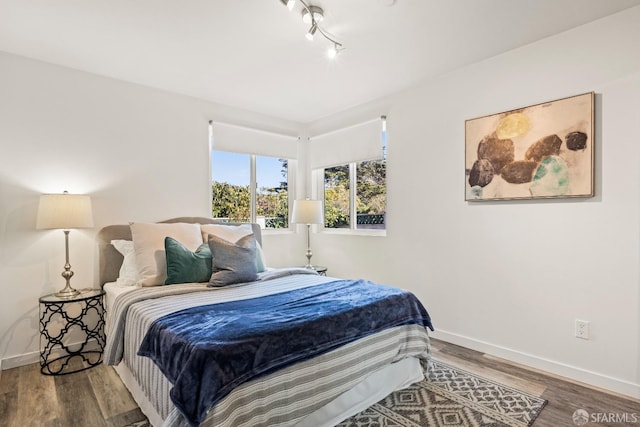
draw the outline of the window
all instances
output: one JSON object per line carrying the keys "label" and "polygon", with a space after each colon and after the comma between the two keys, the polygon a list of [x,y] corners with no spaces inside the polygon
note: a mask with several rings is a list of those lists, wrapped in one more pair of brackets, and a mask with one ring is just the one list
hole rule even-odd
{"label": "window", "polygon": [[386,201],[386,159],[384,159],[361,162],[355,165],[356,173],[356,197],[357,219],[357,228],[362,229],[385,229]]}
{"label": "window", "polygon": [[212,155],[212,217],[230,222],[257,222],[265,229],[279,229],[288,227],[289,185],[288,181],[290,160],[273,157],[213,150]]}
{"label": "window", "polygon": [[266,229],[288,229],[289,195],[294,193],[292,186],[295,176],[298,137],[226,123],[209,121],[209,134],[211,155],[212,217],[230,222],[256,222]]}
{"label": "window", "polygon": [[263,228],[288,228],[288,160],[273,157],[259,156],[255,156],[256,160],[256,178],[257,182],[256,203],[256,208],[257,222],[263,225]]}
{"label": "window", "polygon": [[[367,157],[371,159],[349,162],[315,169],[314,176],[321,182],[318,188],[319,192],[324,199],[325,213],[325,229],[373,230],[386,230],[386,122],[383,116],[382,123],[382,131],[379,126],[375,134],[367,133],[359,142],[361,147],[353,151],[353,157]],[[316,148],[317,152],[322,148],[326,150],[331,149],[333,144],[341,144],[345,146],[352,141],[356,140],[354,132],[342,135],[338,132],[328,137],[326,142],[321,140],[327,146]],[[336,156],[334,152],[325,157]],[[369,138],[365,141],[361,142],[363,138]],[[325,153],[319,153],[319,158]],[[382,151],[380,147],[380,140],[382,145]]]}
{"label": "window", "polygon": [[[324,169],[324,188],[325,228],[385,229],[386,199],[386,159],[347,164]],[[355,188],[355,197],[349,189]],[[355,210],[355,220],[350,214]],[[352,228],[351,224],[355,224]]]}
{"label": "window", "polygon": [[251,194],[250,190],[251,172],[250,155],[220,151],[214,151],[212,155],[212,217],[229,222],[251,222]]}
{"label": "window", "polygon": [[351,221],[350,210],[351,204],[350,187],[351,189],[350,170],[350,165],[344,165],[324,169],[324,206],[325,210],[324,215],[326,228],[350,228]]}

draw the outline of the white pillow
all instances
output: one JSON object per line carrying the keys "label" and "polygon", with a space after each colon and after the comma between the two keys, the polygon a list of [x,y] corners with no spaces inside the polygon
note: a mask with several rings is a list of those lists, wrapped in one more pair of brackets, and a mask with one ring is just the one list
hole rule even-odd
{"label": "white pillow", "polygon": [[[253,233],[253,229],[250,223],[236,225],[214,224],[201,224],[202,237],[204,242],[208,242],[208,235],[211,234],[230,242],[235,243],[240,239],[245,236]],[[266,270],[266,263],[263,250],[259,242],[256,241],[256,264],[258,273],[262,272]]]}
{"label": "white pillow", "polygon": [[241,238],[253,232],[251,224],[247,223],[245,224],[235,225],[213,224],[199,224],[202,232],[202,237],[204,242],[208,242],[208,234],[212,234],[229,242],[234,243],[238,241]]}
{"label": "white pillow", "polygon": [[116,283],[121,286],[134,286],[138,281],[138,273],[133,242],[129,240],[112,240],[111,243],[118,252],[123,255],[124,258],[122,263]]}
{"label": "white pillow", "polygon": [[138,286],[155,286],[164,284],[167,275],[166,268],[166,258],[164,241],[167,236],[175,239],[191,251],[195,251],[203,242],[199,224],[177,223],[130,223],[138,275]]}

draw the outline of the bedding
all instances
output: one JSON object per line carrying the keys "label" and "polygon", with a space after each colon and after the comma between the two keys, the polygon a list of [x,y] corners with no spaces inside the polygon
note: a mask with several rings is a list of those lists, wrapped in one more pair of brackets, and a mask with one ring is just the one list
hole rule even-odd
{"label": "bedding", "polygon": [[[103,300],[104,304],[105,312],[105,323],[108,325],[110,322],[111,313],[111,309],[117,296],[123,293],[133,291],[136,287],[131,285],[116,281],[103,284],[103,290],[105,291],[105,295]],[[108,326],[107,329],[108,332]]]}
{"label": "bedding", "polygon": [[202,422],[208,409],[240,384],[274,370],[294,364],[387,328],[409,324],[418,324],[424,327],[431,325],[427,312],[411,293],[365,281],[339,280],[324,284],[262,297],[188,308],[164,316],[152,323],[137,353],[152,359],[173,385],[171,396],[174,403],[194,426]]}
{"label": "bedding", "polygon": [[253,234],[249,234],[234,242],[231,242],[213,235],[208,235],[208,243],[212,256],[212,266],[213,272],[209,280],[209,285],[216,287],[227,286],[231,284],[254,281],[257,277],[256,248],[256,242]]}
{"label": "bedding", "polygon": [[[252,228],[251,224],[246,223],[246,224],[233,225],[225,224],[202,224],[200,225],[203,241],[208,242],[210,234],[219,238],[233,243],[238,241],[242,238],[249,234],[255,233],[255,228]],[[260,242],[256,241],[256,265],[258,274],[266,270],[266,263],[264,254]]]}
{"label": "bedding", "polygon": [[189,249],[194,251],[203,243],[199,224],[177,223],[166,224],[146,223],[131,223],[130,227],[138,272],[138,286],[155,286],[164,284],[167,278],[166,257],[164,249],[165,237],[173,238]]}
{"label": "bedding", "polygon": [[111,243],[114,247],[123,257],[122,264],[116,281],[119,285],[128,286],[134,286],[138,281],[138,273],[135,256],[135,253],[132,240],[112,240]]}
{"label": "bedding", "polygon": [[210,278],[212,273],[212,255],[208,243],[203,243],[194,251],[190,250],[175,239],[167,236],[164,242],[165,250],[167,277],[164,284],[191,283],[207,282]]}
{"label": "bedding", "polygon": [[[426,327],[432,328],[427,312],[411,293],[362,281],[345,281],[317,275],[314,271],[305,269],[268,269],[257,274],[256,281],[236,283],[221,287],[211,287],[208,282],[143,287],[107,285],[107,341],[104,362],[114,366],[153,425],[178,426],[194,425],[223,427],[256,426],[331,426],[369,406],[393,391],[420,380],[430,358],[429,341]],[[114,258],[110,240],[126,239],[130,230],[117,226],[110,226],[99,233],[101,281],[117,282],[118,258],[110,265]],[[229,346],[222,350],[243,356],[221,356],[220,349],[211,355],[197,346],[196,357],[188,355],[194,345],[182,340],[189,338],[213,342],[217,337],[200,335],[203,329],[214,329],[215,324],[231,341],[243,339],[245,347],[234,350]],[[228,372],[229,366],[239,369],[240,381],[232,377],[220,395],[204,386],[225,375],[209,376],[191,373],[186,375],[200,386],[179,377],[189,365],[208,369],[215,365]],[[260,230],[252,225],[256,243],[261,244]],[[281,327],[270,330],[266,318],[274,320]],[[259,348],[258,352],[245,352],[247,346]],[[206,219],[196,218],[187,221],[198,222]],[[238,326],[236,332],[231,331],[230,325]],[[269,354],[274,355],[275,359],[262,358]],[[271,350],[296,350],[277,353]],[[315,316],[325,310],[327,315]],[[323,300],[331,303],[316,305]]]}

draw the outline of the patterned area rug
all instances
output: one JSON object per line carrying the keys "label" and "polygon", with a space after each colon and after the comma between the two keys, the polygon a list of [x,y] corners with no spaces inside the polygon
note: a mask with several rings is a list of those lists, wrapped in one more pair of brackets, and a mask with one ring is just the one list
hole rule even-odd
{"label": "patterned area rug", "polygon": [[[336,427],[502,427],[522,427],[531,426],[547,402],[543,399],[480,377],[468,372],[434,360],[428,378],[408,388],[393,393],[364,411],[337,425]],[[125,427],[149,427],[147,420]]]}
{"label": "patterned area rug", "polygon": [[395,392],[366,410],[339,424],[338,427],[463,427],[497,426],[524,427],[532,424],[548,401],[480,377],[437,361],[433,361],[433,368],[429,373],[429,378],[406,389]]}

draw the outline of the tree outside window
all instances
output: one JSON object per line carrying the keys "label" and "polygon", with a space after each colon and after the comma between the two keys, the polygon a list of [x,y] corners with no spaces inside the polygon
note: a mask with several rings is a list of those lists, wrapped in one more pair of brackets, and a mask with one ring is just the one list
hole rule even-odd
{"label": "tree outside window", "polygon": [[289,163],[287,159],[249,154],[227,152],[214,150],[212,154],[212,217],[229,222],[257,222],[264,228],[271,229],[288,228],[288,171]]}
{"label": "tree outside window", "polygon": [[386,201],[386,160],[379,160],[367,161],[356,164],[356,191],[357,225],[358,229],[385,229]]}
{"label": "tree outside window", "polygon": [[[364,229],[385,229],[386,201],[386,160],[382,159],[349,164],[324,169],[324,192],[325,214],[325,227],[335,229],[345,228]],[[355,218],[350,214],[355,207]],[[355,191],[351,192],[352,187]]]}
{"label": "tree outside window", "polygon": [[325,228],[350,228],[350,186],[349,165],[343,165],[324,169],[324,186]]}
{"label": "tree outside window", "polygon": [[[256,156],[256,172],[257,180],[256,211],[258,222],[264,221],[264,228],[288,228],[288,160],[272,157],[260,156]],[[279,181],[274,180],[279,171],[280,179]]]}

